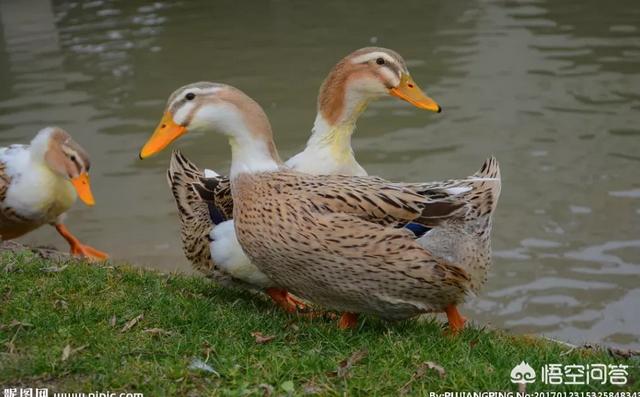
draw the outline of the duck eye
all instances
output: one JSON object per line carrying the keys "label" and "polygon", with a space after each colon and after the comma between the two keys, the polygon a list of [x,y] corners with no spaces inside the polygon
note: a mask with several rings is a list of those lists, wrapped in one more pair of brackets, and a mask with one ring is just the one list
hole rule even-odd
{"label": "duck eye", "polygon": [[186,94],[185,97],[186,100],[193,100],[195,98],[195,94],[191,92],[190,92]]}
{"label": "duck eye", "polygon": [[72,154],[68,156],[69,160],[79,169],[81,169],[82,168],[76,156],[77,155]]}
{"label": "duck eye", "polygon": [[382,65],[385,64],[385,60],[381,57],[379,58],[377,58],[376,62],[378,65]]}

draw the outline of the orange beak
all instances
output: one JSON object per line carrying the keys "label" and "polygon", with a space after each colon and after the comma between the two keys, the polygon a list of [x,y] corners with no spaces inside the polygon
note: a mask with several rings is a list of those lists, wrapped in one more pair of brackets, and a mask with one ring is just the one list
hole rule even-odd
{"label": "orange beak", "polygon": [[71,179],[71,182],[75,189],[79,197],[86,205],[91,206],[95,205],[95,201],[92,193],[90,185],[90,181],[88,173],[83,173],[78,176]]}
{"label": "orange beak", "polygon": [[174,122],[172,114],[167,111],[151,137],[143,147],[139,154],[140,159],[144,159],[153,155],[161,151],[174,141],[187,132],[187,128]]}
{"label": "orange beak", "polygon": [[428,110],[440,113],[442,110],[440,106],[432,99],[427,96],[413,80],[409,74],[403,74],[399,85],[389,90],[390,95],[397,97],[410,103],[419,108]]}

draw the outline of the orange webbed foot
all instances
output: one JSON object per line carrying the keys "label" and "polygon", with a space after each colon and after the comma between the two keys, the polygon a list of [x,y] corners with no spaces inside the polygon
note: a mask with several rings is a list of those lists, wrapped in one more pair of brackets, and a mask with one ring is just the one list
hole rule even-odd
{"label": "orange webbed foot", "polygon": [[346,312],[341,315],[341,316],[338,322],[338,328],[343,330],[350,329],[354,329],[357,327],[358,321],[358,314],[356,313],[352,313]]}
{"label": "orange webbed foot", "polygon": [[286,294],[286,298],[288,302],[295,306],[298,310],[304,310],[308,308],[307,304],[287,292]]}
{"label": "orange webbed foot", "polygon": [[313,319],[314,318],[326,317],[327,313],[320,311],[314,310],[305,303],[300,300],[289,293],[285,289],[279,288],[269,288],[264,291],[274,302],[278,306],[288,313],[294,313],[300,317]]}
{"label": "orange webbed foot", "polygon": [[108,254],[107,254],[92,247],[83,244],[79,244],[71,247],[70,251],[72,255],[84,257],[90,261],[103,261],[109,258]]}
{"label": "orange webbed foot", "polygon": [[299,302],[294,298],[292,298],[290,294],[284,289],[280,288],[267,288],[265,291],[268,296],[273,300],[276,305],[280,307],[284,310],[289,313],[293,313],[297,311],[298,307],[296,303]]}
{"label": "orange webbed foot", "polygon": [[463,330],[466,320],[459,312],[455,305],[450,305],[445,308],[445,312],[447,316],[449,325],[449,330],[445,334],[452,335],[456,335]]}
{"label": "orange webbed foot", "polygon": [[108,259],[108,255],[105,253],[89,246],[83,244],[67,229],[65,225],[61,224],[56,224],[55,227],[59,234],[69,243],[70,247],[70,252],[72,255],[81,256],[91,261],[102,261]]}

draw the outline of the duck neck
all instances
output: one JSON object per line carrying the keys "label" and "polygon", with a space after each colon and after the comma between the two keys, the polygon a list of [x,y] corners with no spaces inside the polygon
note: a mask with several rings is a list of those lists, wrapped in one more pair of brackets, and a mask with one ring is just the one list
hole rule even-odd
{"label": "duck neck", "polygon": [[277,151],[269,130],[267,135],[254,133],[250,131],[244,130],[229,136],[229,141],[232,152],[232,156],[230,172],[231,180],[242,174],[248,173],[252,174],[275,171],[279,169],[282,163],[277,153]]}
{"label": "duck neck", "polygon": [[29,147],[30,156],[32,163],[38,164],[45,165],[45,156],[50,146],[50,139],[52,128],[45,128],[38,133],[31,141]]}
{"label": "duck neck", "polygon": [[[31,141],[29,147],[29,159],[32,169],[37,170],[48,180],[64,184],[70,188],[71,184],[66,176],[62,173],[61,168],[65,169],[60,165],[61,161],[59,157],[63,156],[51,150],[51,136],[53,132],[53,128],[47,127],[39,132]],[[57,164],[61,166],[56,167]]]}
{"label": "duck neck", "polygon": [[369,102],[369,100],[358,95],[345,93],[336,93],[336,95],[342,95],[344,98],[332,106],[328,106],[319,99],[319,106],[317,115],[314,124],[311,136],[307,143],[307,149],[317,151],[326,151],[330,152],[334,159],[339,162],[355,161],[351,141],[352,134],[355,130],[357,120],[366,109]]}

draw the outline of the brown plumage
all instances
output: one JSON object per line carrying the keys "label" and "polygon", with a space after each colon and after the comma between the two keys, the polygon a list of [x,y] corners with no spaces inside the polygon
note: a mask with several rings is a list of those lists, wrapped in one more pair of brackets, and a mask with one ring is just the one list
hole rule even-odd
{"label": "brown plumage", "polygon": [[[481,240],[489,231],[467,232],[484,225],[492,212],[482,213],[487,207],[479,201],[494,201],[499,193],[499,181],[487,175],[498,175],[496,159],[489,159],[485,167],[489,172],[465,182],[434,184],[393,184],[378,178],[362,178],[339,176],[313,176],[287,171],[240,175],[232,181],[232,192],[236,199],[234,213],[238,240],[253,262],[277,284],[302,297],[330,308],[347,312],[370,313],[391,319],[403,319],[422,312],[443,311],[447,306],[459,304],[478,281],[472,279],[467,265],[476,261],[465,259],[455,262],[424,249],[416,240],[413,234],[400,228],[410,222],[439,226],[453,239],[457,230],[465,230],[465,234]],[[469,191],[453,196],[448,192],[453,184],[458,191],[470,186]],[[485,244],[481,241],[478,245],[478,255]]]}
{"label": "brown plumage", "polygon": [[219,268],[211,258],[209,245],[210,241],[209,235],[214,224],[212,213],[218,213],[221,218],[215,220],[218,222],[232,218],[233,206],[229,180],[227,178],[205,177],[203,172],[176,150],[172,155],[167,175],[168,182],[177,204],[181,230],[181,238],[185,255],[196,270],[225,286],[238,287],[249,289],[255,288],[239,280],[235,279]]}
{"label": "brown plumage", "polygon": [[11,183],[11,178],[7,173],[6,166],[4,163],[0,162],[0,202],[3,202],[6,198],[7,192],[9,187]]}
{"label": "brown plumage", "polygon": [[[388,81],[380,72],[383,67],[390,70],[391,74],[399,78],[402,73],[408,73],[405,61],[397,52],[389,49],[378,47],[365,47],[353,52],[338,62],[324,80],[319,91],[318,100],[318,109],[327,122],[334,124],[338,123],[339,119],[344,118],[347,86],[350,82],[356,81],[362,78],[374,78],[379,80],[385,86],[391,88],[392,82]],[[378,65],[374,62],[360,62],[354,63],[353,60],[364,55],[378,53],[389,55],[387,59],[391,59],[395,62],[388,62],[383,65]]]}
{"label": "brown plumage", "polygon": [[[216,223],[212,231],[211,256],[204,259],[217,263],[212,267],[252,284],[289,290],[329,308],[352,312],[373,313],[391,319],[405,318],[423,312],[446,310],[453,330],[461,329],[463,321],[455,306],[484,282],[490,261],[489,235],[492,215],[500,190],[499,169],[495,159],[488,160],[479,173],[467,179],[423,184],[396,184],[377,178],[338,176],[314,176],[293,171],[284,166],[275,152],[270,125],[261,108],[237,89],[214,83],[201,83],[177,90],[168,104],[163,120],[141,152],[141,157],[152,155],[189,130],[214,130],[227,136],[232,148],[231,180],[234,223],[227,221],[220,223],[213,218],[228,219],[229,202],[224,203],[227,182],[221,177],[206,178],[180,154],[175,152],[169,179],[180,207],[192,208],[181,212],[183,229],[201,236]],[[406,89],[399,94],[412,103],[438,110],[429,100],[412,93],[413,83],[404,76],[398,76]],[[376,52],[353,58],[351,64],[378,62],[376,57],[388,59],[389,54]],[[185,240],[194,252],[204,252],[203,238]],[[209,216],[203,228],[188,225],[196,216],[200,223],[206,212]],[[179,108],[174,107],[183,97],[188,101]],[[352,317],[340,324],[353,325]],[[176,178],[177,173],[191,177]]]}
{"label": "brown plumage", "polygon": [[[320,88],[317,101],[317,116],[312,135],[305,150],[289,160],[286,164],[294,169],[314,174],[366,175],[366,171],[359,165],[353,156],[350,136],[355,128],[355,123],[368,102],[382,96],[394,95],[389,91],[400,83],[402,76],[409,73],[403,58],[395,51],[379,47],[367,47],[356,50],[344,57],[331,69]],[[220,268],[212,262],[209,250],[209,231],[222,219],[232,219],[233,202],[231,197],[229,179],[223,176],[205,177],[197,167],[178,152],[173,154],[168,181],[178,208],[184,252],[195,268],[216,279],[208,269]],[[208,103],[224,101],[240,109],[248,124],[269,125],[263,111],[254,111],[257,104],[253,101],[242,100],[236,89],[221,84],[206,82],[199,82],[184,86],[172,93],[167,102],[166,112],[173,115],[180,113],[179,124],[188,128],[200,108]],[[271,141],[267,141],[270,156],[278,160],[277,153]],[[206,200],[209,213],[201,205],[200,200]],[[212,191],[207,192],[207,185]],[[413,88],[419,90],[416,84]]]}

